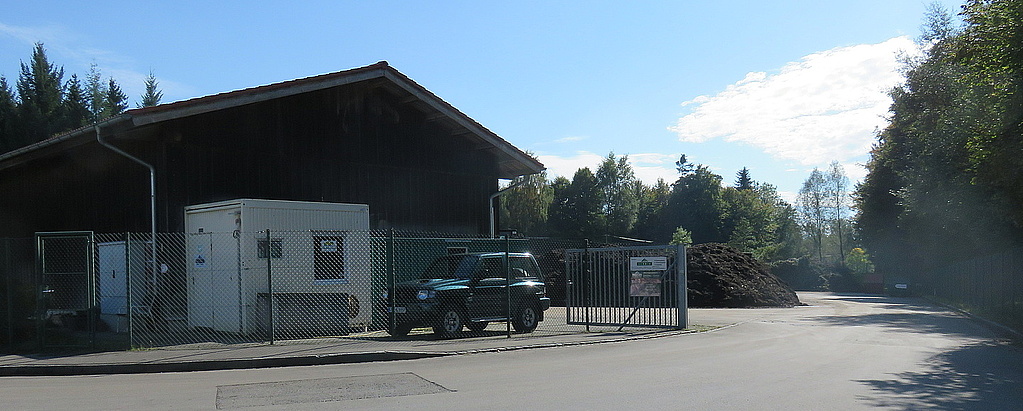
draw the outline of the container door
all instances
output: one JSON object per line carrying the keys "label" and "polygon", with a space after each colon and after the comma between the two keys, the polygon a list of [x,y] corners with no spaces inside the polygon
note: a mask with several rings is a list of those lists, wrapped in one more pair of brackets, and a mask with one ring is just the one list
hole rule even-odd
{"label": "container door", "polygon": [[203,233],[201,234],[189,234],[187,247],[188,295],[188,322],[190,326],[212,328],[214,315],[213,308],[213,286],[210,262],[212,247],[212,234]]}
{"label": "container door", "polygon": [[231,231],[226,232],[219,232],[212,235],[212,245],[207,263],[209,269],[212,284],[210,288],[214,305],[214,330],[229,332],[242,332],[242,309],[246,309],[241,298],[240,241],[240,233],[236,235]]}

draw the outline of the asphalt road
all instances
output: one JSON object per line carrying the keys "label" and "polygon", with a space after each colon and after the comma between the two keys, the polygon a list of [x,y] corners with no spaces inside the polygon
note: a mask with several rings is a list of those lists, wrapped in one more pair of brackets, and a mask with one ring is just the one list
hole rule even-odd
{"label": "asphalt road", "polygon": [[14,410],[47,409],[379,409],[453,410],[458,409],[610,409],[777,410],[914,409],[1023,410],[1023,349],[1007,343],[976,322],[919,300],[821,294],[800,294],[808,308],[727,311],[739,324],[709,332],[627,342],[468,355],[397,362],[207,372],[67,377],[0,377],[0,407]]}

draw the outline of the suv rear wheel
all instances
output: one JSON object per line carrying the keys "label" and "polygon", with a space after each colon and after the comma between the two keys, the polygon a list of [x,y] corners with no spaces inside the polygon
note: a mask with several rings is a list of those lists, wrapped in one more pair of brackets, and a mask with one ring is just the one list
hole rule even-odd
{"label": "suv rear wheel", "polygon": [[457,335],[462,329],[465,323],[464,318],[465,318],[458,309],[450,308],[446,308],[441,311],[441,314],[433,328],[434,333],[438,336],[443,337],[449,337]]}

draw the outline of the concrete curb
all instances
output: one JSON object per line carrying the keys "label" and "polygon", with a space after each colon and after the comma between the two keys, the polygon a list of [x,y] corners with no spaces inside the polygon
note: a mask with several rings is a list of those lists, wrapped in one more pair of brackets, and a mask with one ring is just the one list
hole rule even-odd
{"label": "concrete curb", "polygon": [[0,377],[31,376],[66,376],[184,372],[268,368],[320,365],[325,365],[410,360],[451,356],[562,347],[615,343],[666,337],[712,331],[718,328],[714,328],[707,330],[677,330],[589,341],[577,341],[509,346],[466,350],[425,352],[407,351],[385,351],[263,358],[215,360],[206,360],[172,363],[155,362],[143,363],[62,365],[26,365],[0,366]]}
{"label": "concrete curb", "polygon": [[351,353],[325,355],[289,357],[193,361],[176,363],[138,363],[116,364],[62,365],[25,365],[0,367],[0,377],[17,376],[64,376],[180,372],[286,367],[291,366],[326,365],[368,362],[391,361],[428,358],[452,355],[448,353],[403,352],[381,351],[383,352]]}

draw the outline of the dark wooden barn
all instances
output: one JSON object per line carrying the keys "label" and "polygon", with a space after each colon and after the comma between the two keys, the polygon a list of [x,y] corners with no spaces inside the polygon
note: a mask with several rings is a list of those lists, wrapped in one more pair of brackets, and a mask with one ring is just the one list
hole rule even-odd
{"label": "dark wooden barn", "polygon": [[387,64],[383,62],[365,67],[129,111],[101,122],[0,156],[0,237],[24,237],[40,231],[88,230],[98,232],[150,231],[150,172],[146,167],[100,144],[96,136],[154,168],[157,232],[183,232],[183,208],[188,205],[238,198],[253,198],[369,204],[372,227],[466,233],[489,233],[489,196],[498,190],[498,180],[539,172],[544,166]]}

